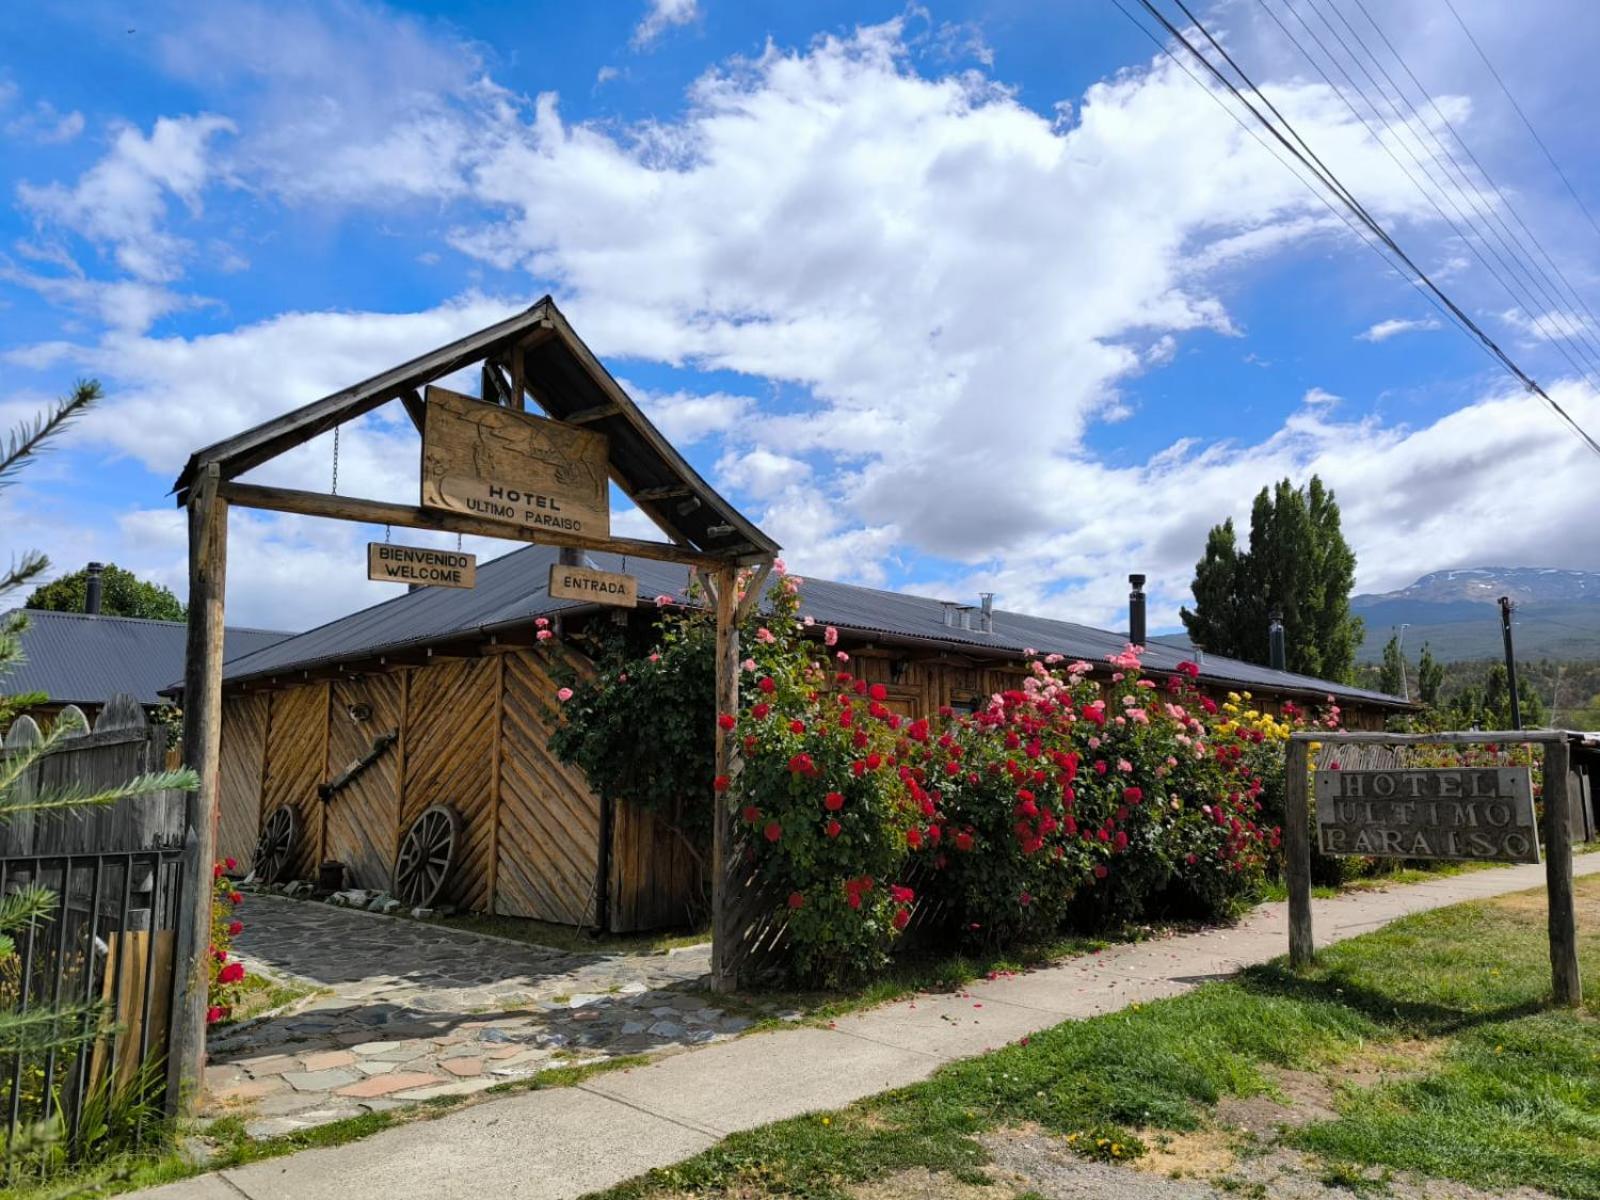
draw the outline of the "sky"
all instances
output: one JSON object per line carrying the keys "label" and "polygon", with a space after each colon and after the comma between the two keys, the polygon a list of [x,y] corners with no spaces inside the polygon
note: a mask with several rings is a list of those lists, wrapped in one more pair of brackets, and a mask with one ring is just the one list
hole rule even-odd
{"label": "sky", "polygon": [[[1338,494],[1362,592],[1399,588],[1427,570],[1486,564],[1600,569],[1600,460],[1365,243],[1110,0],[761,3],[741,0],[184,3],[76,1],[0,7],[0,424],[25,419],[85,377],[101,381],[104,401],[0,496],[5,550],[44,549],[62,573],[99,558],[186,592],[186,525],[169,492],[189,453],[522,309],[545,293],[699,471],[781,543],[795,572],[998,606],[1116,627],[1124,621],[1129,572],[1148,575],[1153,630],[1174,629],[1208,530],[1277,479],[1322,476]],[[1600,11],[1581,0],[1452,0],[1566,178],[1562,179],[1443,0],[1225,0],[1191,7],[1352,193],[1443,288],[1583,425],[1600,432],[1600,285],[1600,170],[1589,129],[1600,100]],[[364,577],[370,527],[235,510],[230,521],[229,623],[300,630],[393,594]],[[343,428],[337,461],[340,493],[415,502],[419,444],[393,404]],[[250,474],[256,480],[327,491],[335,458],[326,436]],[[619,501],[613,530],[650,537],[649,522]],[[485,558],[516,544],[466,539]]]}

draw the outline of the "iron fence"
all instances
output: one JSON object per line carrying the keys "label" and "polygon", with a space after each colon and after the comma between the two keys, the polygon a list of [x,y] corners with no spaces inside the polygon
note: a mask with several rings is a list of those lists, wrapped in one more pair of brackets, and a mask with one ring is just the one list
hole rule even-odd
{"label": "iron fence", "polygon": [[[52,895],[52,914],[15,933],[16,954],[0,968],[0,1013],[41,1016],[40,1037],[7,1041],[0,1056],[0,1103],[4,1103],[6,1179],[10,1183],[20,1160],[74,1161],[111,1139],[120,1149],[140,1144],[169,1110],[164,1062],[183,965],[177,961],[176,934],[184,908],[186,851],[180,846],[115,853],[92,853],[0,858],[0,897],[41,886]],[[64,1034],[83,1037],[65,1050],[46,1044]]]}

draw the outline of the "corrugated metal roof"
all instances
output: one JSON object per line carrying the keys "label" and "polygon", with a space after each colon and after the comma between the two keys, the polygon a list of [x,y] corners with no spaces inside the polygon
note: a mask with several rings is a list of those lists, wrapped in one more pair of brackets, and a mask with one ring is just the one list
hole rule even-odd
{"label": "corrugated metal roof", "polygon": [[[479,566],[475,590],[420,589],[342,618],[228,664],[223,675],[230,682],[379,654],[524,624],[538,616],[591,607],[581,602],[552,599],[547,595],[548,573],[559,552],[549,546],[530,546]],[[808,578],[801,592],[803,613],[819,623],[881,640],[895,639],[948,647],[954,651],[1019,659],[1024,648],[1102,663],[1125,647],[1126,635],[1083,625],[995,609],[992,633],[944,625],[945,604],[937,599]],[[1202,678],[1226,686],[1270,688],[1276,692],[1402,706],[1404,702],[1393,696],[1209,655],[1201,660]],[[682,601],[689,577],[684,567],[647,560],[623,561],[613,554],[589,555],[600,569],[634,574],[641,598],[665,594]],[[1143,658],[1148,669],[1168,673],[1194,656],[1188,649],[1152,639]]]}
{"label": "corrugated metal roof", "polygon": [[[0,686],[9,694],[44,691],[54,703],[101,704],[122,692],[144,704],[161,704],[160,691],[184,674],[187,628],[185,623],[56,611],[27,610],[28,626],[21,636],[23,660],[0,676]],[[242,628],[225,629],[224,658],[238,658],[293,636],[287,632]]]}

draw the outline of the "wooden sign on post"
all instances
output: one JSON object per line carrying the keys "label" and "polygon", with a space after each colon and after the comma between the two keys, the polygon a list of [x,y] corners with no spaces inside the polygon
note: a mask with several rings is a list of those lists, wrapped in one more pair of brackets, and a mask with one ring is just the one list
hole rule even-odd
{"label": "wooden sign on post", "polygon": [[634,607],[637,602],[637,581],[634,576],[557,563],[551,566],[547,593],[553,598],[573,599],[622,607]]}
{"label": "wooden sign on post", "polygon": [[607,438],[603,434],[481,401],[431,385],[426,390],[420,504],[532,528],[541,528],[573,535],[604,538],[609,535],[609,463]]}
{"label": "wooden sign on post", "polygon": [[1323,854],[1536,863],[1540,860],[1529,768],[1399,768],[1384,770],[1318,770],[1314,775],[1318,845]]}
{"label": "wooden sign on post", "polygon": [[470,589],[475,586],[476,559],[474,554],[373,542],[369,544],[369,579],[375,581]]}

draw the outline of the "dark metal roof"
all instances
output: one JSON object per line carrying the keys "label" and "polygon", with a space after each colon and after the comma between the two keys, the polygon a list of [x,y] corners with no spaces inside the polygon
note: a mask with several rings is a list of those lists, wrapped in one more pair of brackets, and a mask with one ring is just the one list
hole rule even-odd
{"label": "dark metal roof", "polygon": [[577,421],[608,436],[612,481],[677,542],[712,556],[744,562],[772,557],[780,547],[718,493],[670,445],[574,331],[548,295],[526,311],[193,454],[173,487],[182,504],[201,464],[217,463],[223,480],[233,479],[319,434],[396,399],[411,397],[425,387],[479,360],[519,360],[526,389],[551,418]]}
{"label": "dark metal roof", "polygon": [[[184,674],[187,628],[185,623],[67,612],[27,610],[28,625],[21,638],[23,660],[0,676],[0,686],[9,694],[44,692],[53,703],[102,704],[122,692],[144,705],[155,705],[163,701],[159,691]],[[225,629],[225,659],[247,655],[292,637],[286,632],[241,628]]]}
{"label": "dark metal roof", "polygon": [[[538,616],[593,608],[588,603],[551,599],[546,593],[550,566],[558,560],[556,548],[532,545],[480,566],[475,590],[419,589],[350,615],[226,665],[226,682],[265,677],[524,625]],[[801,591],[803,613],[819,623],[882,643],[915,644],[978,657],[1020,659],[1025,648],[1100,663],[1126,646],[1126,635],[1083,625],[995,609],[992,633],[946,626],[944,603],[936,599],[808,578]],[[1201,658],[1201,678],[1214,684],[1320,699],[1332,694],[1342,700],[1403,708],[1406,702],[1385,694],[1208,655]],[[641,602],[661,594],[682,602],[689,575],[684,567],[652,561],[597,554],[589,556],[602,570],[625,570],[637,578]],[[1143,657],[1147,669],[1168,673],[1194,656],[1191,650],[1152,639]]]}

